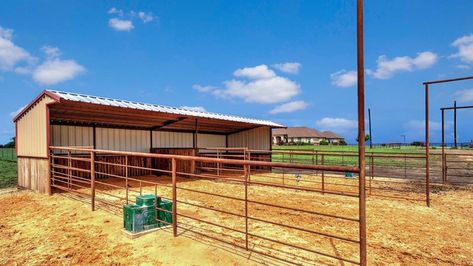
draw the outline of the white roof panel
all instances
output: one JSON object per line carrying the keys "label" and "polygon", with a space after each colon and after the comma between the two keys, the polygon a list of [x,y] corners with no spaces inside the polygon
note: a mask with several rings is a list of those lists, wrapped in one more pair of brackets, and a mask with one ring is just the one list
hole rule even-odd
{"label": "white roof panel", "polygon": [[182,115],[205,118],[239,122],[275,127],[284,127],[283,125],[270,121],[243,117],[223,114],[190,110],[185,109],[153,104],[142,103],[108,98],[88,95],[75,93],[51,90],[48,91],[55,94],[59,97],[66,100],[88,103],[104,105],[141,110],[152,111]]}

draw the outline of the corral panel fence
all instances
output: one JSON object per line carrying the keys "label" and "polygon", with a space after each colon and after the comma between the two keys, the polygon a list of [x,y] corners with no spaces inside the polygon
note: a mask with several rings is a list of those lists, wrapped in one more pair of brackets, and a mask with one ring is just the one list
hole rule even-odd
{"label": "corral panel fence", "polygon": [[[380,152],[366,152],[367,180],[366,188],[368,196],[373,196],[422,202],[428,202],[430,197],[427,188],[433,188],[435,192],[446,186],[456,186],[456,187],[473,185],[473,154],[465,151],[459,153],[451,149],[443,159],[440,151],[432,152],[430,158],[430,180],[427,184],[426,175],[426,159],[424,153],[414,151],[402,152],[398,151]],[[270,161],[275,162],[315,165],[333,165],[358,166],[358,155],[352,151],[300,149],[275,149],[271,151],[263,151],[246,149],[209,148],[200,150],[200,155],[215,158],[233,158]],[[282,184],[293,184],[298,186],[313,187],[322,189],[342,192],[357,189],[357,178],[351,173],[345,173],[325,171],[296,171],[284,169],[273,168],[269,173],[263,169],[252,168],[252,179],[258,178]],[[220,164],[207,164],[201,169],[209,171],[213,170],[217,173],[229,174],[241,172],[242,168],[236,169]]]}
{"label": "corral panel fence", "polygon": [[[275,170],[274,176],[281,175],[280,171],[289,173],[317,171],[338,172],[358,172],[357,168],[352,166],[308,165],[278,162],[252,161],[244,153],[242,158],[236,158],[234,153],[229,160],[222,154],[217,158],[163,154],[134,153],[62,147],[51,147],[51,186],[57,189],[81,195],[89,200],[93,211],[97,206],[111,208],[120,211],[123,204],[129,203],[135,195],[150,194],[172,201],[172,211],[167,211],[173,218],[169,228],[175,236],[182,234],[189,234],[253,253],[273,262],[289,264],[360,264],[363,248],[360,239],[361,221],[358,210],[364,199],[360,197],[359,189],[354,188],[343,192],[317,187],[302,187],[289,182],[281,184],[270,178],[259,177],[259,173],[271,174]],[[191,160],[196,167],[189,171],[178,165]],[[163,160],[171,164],[170,169],[160,169],[154,166],[164,164],[153,162]],[[107,156],[122,157],[112,162],[101,159]],[[138,172],[131,174],[132,169],[148,172],[144,175]],[[143,159],[130,162],[131,157],[138,157]],[[359,183],[358,188],[364,189],[365,184]],[[143,162],[152,161],[151,167]],[[83,164],[73,164],[73,160]],[[68,153],[55,152],[63,150]]]}

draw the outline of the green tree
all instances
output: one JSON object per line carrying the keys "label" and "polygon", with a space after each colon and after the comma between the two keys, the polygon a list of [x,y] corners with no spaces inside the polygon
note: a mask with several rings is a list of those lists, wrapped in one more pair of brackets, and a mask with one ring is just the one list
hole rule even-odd
{"label": "green tree", "polygon": [[10,142],[9,142],[2,146],[5,148],[15,148],[16,144],[16,139],[17,138],[13,137]]}
{"label": "green tree", "polygon": [[[365,142],[370,140],[370,135],[368,134],[366,135],[365,136]],[[359,138],[357,137],[356,136],[356,141],[359,142]]]}

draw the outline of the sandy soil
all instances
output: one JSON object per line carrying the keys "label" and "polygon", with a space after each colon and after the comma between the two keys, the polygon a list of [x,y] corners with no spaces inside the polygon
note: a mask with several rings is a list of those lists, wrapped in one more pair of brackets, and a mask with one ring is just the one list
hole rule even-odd
{"label": "sandy soil", "polygon": [[[250,252],[199,236],[184,229],[188,228],[231,243],[238,246],[245,246],[243,234],[183,217],[179,218],[180,236],[174,239],[170,230],[164,230],[133,240],[126,239],[121,232],[122,218],[102,209],[91,213],[89,200],[79,201],[67,194],[55,194],[51,197],[27,192],[0,194],[0,211],[3,215],[0,221],[0,265],[38,265],[51,264],[68,265],[72,264],[87,265],[91,264],[126,265],[216,265],[283,264],[278,261],[254,253],[259,251],[300,264],[350,265],[341,261],[330,259],[254,237],[250,237]],[[435,190],[432,196],[432,207],[428,208],[421,202],[378,197],[369,197],[367,204],[368,222],[368,256],[370,265],[473,265],[473,190]],[[248,198],[253,200],[310,210],[353,218],[357,217],[357,199],[331,195],[251,185],[248,189]],[[248,212],[251,217],[300,227],[357,240],[358,229],[356,222],[341,220],[249,203]],[[353,260],[357,260],[358,248],[356,244],[298,231],[250,219],[248,230],[253,234],[282,241]],[[244,202],[222,198],[179,189],[178,198],[182,201],[240,214],[244,213]],[[243,218],[182,204],[178,204],[178,212],[239,230],[245,230]],[[181,180],[178,187],[189,188],[243,199],[245,187],[240,184],[199,180]],[[98,189],[114,195],[125,196],[124,191],[101,185]],[[98,199],[106,199],[118,206],[123,202],[98,192]],[[169,183],[169,178],[144,177],[143,179],[156,181],[164,185]],[[157,190],[160,195],[169,197],[170,189],[161,185]],[[143,193],[154,193],[154,186],[143,187]],[[114,183],[122,185],[122,180],[107,180]],[[105,209],[107,205],[98,204],[99,208]],[[411,197],[417,196],[413,190]]]}
{"label": "sandy soil", "polygon": [[0,211],[2,218],[0,225],[0,265],[229,265],[256,264],[246,258],[247,254],[235,251],[230,251],[185,237],[173,238],[170,230],[162,230],[134,240],[127,239],[121,232],[122,224],[122,218],[101,210],[92,212],[88,204],[57,194],[50,197],[30,192],[23,191],[18,193],[11,193],[0,195]]}

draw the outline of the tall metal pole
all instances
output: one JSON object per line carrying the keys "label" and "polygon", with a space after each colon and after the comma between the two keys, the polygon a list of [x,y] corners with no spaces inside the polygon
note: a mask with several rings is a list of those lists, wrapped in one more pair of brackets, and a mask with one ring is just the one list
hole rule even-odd
{"label": "tall metal pole", "polygon": [[177,163],[175,158],[172,158],[171,161],[172,184],[172,218],[173,236],[176,237],[177,235],[177,179],[176,172],[177,166],[176,168]]}
{"label": "tall metal pole", "polygon": [[360,250],[360,265],[367,265],[367,252],[366,229],[366,202],[365,179],[366,170],[365,165],[365,135],[364,92],[364,57],[363,22],[363,0],[357,0],[357,75],[358,115],[358,132],[359,144],[358,148],[359,164],[359,212],[360,226],[359,230]]}
{"label": "tall metal pole", "polygon": [[92,211],[95,211],[95,154],[93,150],[92,152],[90,152],[90,163],[91,186],[91,207]]}
{"label": "tall metal pole", "polygon": [[370,144],[370,149],[372,149],[373,148],[372,143],[372,131],[371,116],[370,108],[368,108],[369,125],[369,132],[370,140],[369,138]]}
{"label": "tall metal pole", "polygon": [[430,206],[430,172],[429,174],[430,168],[430,163],[429,159],[430,155],[429,150],[429,101],[429,88],[428,84],[425,84],[425,140],[426,162],[426,203],[429,208]]}
{"label": "tall metal pole", "polygon": [[444,185],[445,183],[445,146],[445,139],[444,116],[444,109],[441,110],[442,124],[441,126],[442,130],[441,140],[442,156],[442,181]]}
{"label": "tall metal pole", "polygon": [[454,147],[457,148],[457,105],[455,100],[454,103]]}

